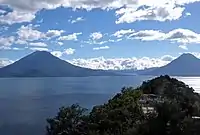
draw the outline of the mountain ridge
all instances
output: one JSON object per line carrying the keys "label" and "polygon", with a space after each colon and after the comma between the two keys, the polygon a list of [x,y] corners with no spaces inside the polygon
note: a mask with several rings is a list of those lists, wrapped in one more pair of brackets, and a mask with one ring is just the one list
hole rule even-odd
{"label": "mountain ridge", "polygon": [[100,70],[96,70],[85,68],[79,67],[60,59],[57,57],[53,56],[50,52],[42,51],[36,51],[7,66],[0,68],[0,77],[76,77],[95,76],[99,76],[116,75],[113,73]]}
{"label": "mountain ridge", "polygon": [[162,67],[156,68],[153,70],[148,71],[139,73],[141,75],[151,75],[158,76],[163,75],[180,76],[200,76],[200,59],[199,59],[193,55],[189,53],[185,53],[183,54],[174,60],[172,61],[168,64]]}

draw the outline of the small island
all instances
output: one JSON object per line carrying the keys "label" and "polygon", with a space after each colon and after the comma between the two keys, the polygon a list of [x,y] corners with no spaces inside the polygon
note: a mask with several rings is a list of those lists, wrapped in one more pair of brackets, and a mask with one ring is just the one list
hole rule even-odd
{"label": "small island", "polygon": [[144,82],[140,87],[136,88],[128,87],[130,88],[122,88],[121,92],[117,94],[105,104],[96,106],[90,111],[75,104],[69,107],[61,107],[58,113],[55,117],[47,119],[48,124],[46,129],[47,135],[199,135],[200,133],[200,116],[200,95],[194,92],[194,89],[176,79],[170,77],[166,75],[165,76],[161,76],[151,80]]}

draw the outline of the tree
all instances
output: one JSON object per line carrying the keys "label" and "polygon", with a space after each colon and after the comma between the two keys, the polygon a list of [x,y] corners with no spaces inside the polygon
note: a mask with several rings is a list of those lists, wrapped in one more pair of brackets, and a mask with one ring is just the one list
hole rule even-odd
{"label": "tree", "polygon": [[47,127],[47,135],[83,135],[87,134],[87,125],[86,120],[87,122],[87,116],[85,115],[86,109],[83,108],[76,104],[75,104],[71,106],[66,108],[64,107],[60,108],[58,114],[53,118],[47,119],[48,124],[50,124]]}

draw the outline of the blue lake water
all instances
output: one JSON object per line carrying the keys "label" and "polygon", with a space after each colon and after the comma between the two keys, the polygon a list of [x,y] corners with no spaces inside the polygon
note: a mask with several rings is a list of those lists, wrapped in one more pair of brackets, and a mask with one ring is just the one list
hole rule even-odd
{"label": "blue lake water", "polygon": [[[40,135],[45,134],[46,117],[47,118],[55,115],[59,107],[63,106],[67,106],[74,103],[78,103],[82,106],[90,109],[92,106],[104,103],[115,94],[120,91],[123,86],[131,86],[136,87],[141,84],[145,80],[149,79],[152,77],[138,76],[127,76],[119,77],[121,76],[115,77],[87,77],[75,78],[77,77],[69,78],[0,78],[0,135]],[[192,87],[198,92],[200,92],[200,78],[196,77],[176,77],[180,80],[186,83]]]}

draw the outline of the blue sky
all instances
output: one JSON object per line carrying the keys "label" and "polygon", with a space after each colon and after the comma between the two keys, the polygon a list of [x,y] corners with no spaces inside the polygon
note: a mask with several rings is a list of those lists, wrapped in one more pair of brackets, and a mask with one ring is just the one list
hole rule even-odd
{"label": "blue sky", "polygon": [[25,1],[19,0],[0,0],[0,66],[3,66],[37,50],[45,50],[50,52],[54,55],[77,65],[86,67],[95,68],[111,69],[115,66],[117,69],[132,68],[140,69],[155,66],[161,66],[167,64],[176,57],[185,52],[189,52],[194,54],[199,58],[200,46],[200,29],[199,25],[200,20],[199,16],[200,8],[200,4],[199,0],[137,0],[139,1],[130,0],[52,0],[48,2],[44,0],[29,0]]}

